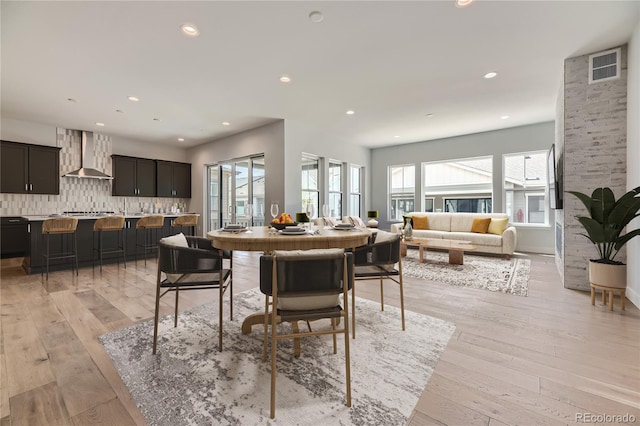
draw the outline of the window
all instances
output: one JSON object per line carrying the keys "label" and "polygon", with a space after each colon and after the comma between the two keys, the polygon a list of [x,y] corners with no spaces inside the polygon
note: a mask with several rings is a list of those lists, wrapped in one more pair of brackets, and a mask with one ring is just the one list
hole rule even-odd
{"label": "window", "polygon": [[547,151],[538,151],[533,152],[503,155],[504,172],[505,204],[506,211],[512,223],[544,224],[548,223],[548,204],[546,188],[547,184]]}
{"label": "window", "polygon": [[350,167],[351,175],[351,179],[350,184],[349,215],[354,216],[361,217],[361,210],[362,188],[361,182],[362,178],[362,174],[363,168],[359,166],[351,165]]}
{"label": "window", "polygon": [[301,174],[302,180],[301,188],[302,188],[301,200],[302,202],[301,211],[305,212],[308,204],[314,204],[314,211],[317,212],[320,198],[319,189],[319,159],[313,155],[303,154],[302,159],[302,170]]}
{"label": "window", "polygon": [[403,166],[390,166],[388,170],[389,172],[389,216],[390,220],[402,220],[402,216],[406,213],[414,211],[415,205],[415,165],[405,165]]}
{"label": "window", "polygon": [[338,162],[329,162],[329,169],[328,188],[329,202],[330,216],[340,218],[342,215],[342,164]]}
{"label": "window", "polygon": [[492,182],[493,158],[489,156],[439,162],[423,163],[423,188],[425,199],[424,211],[466,212],[477,213],[492,213],[492,201],[493,189]]}

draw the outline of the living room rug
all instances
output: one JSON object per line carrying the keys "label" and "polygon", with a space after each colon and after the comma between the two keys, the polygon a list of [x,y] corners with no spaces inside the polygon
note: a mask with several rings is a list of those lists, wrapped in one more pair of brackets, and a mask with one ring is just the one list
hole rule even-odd
{"label": "living room rug", "polygon": [[[352,389],[352,408],[346,407],[344,372],[344,337],[338,337],[338,353],[334,355],[331,335],[302,338],[302,357],[294,358],[292,342],[285,340],[278,342],[276,416],[275,422],[269,419],[270,389],[270,361],[262,362],[262,326],[255,326],[251,334],[241,334],[241,322],[247,315],[263,310],[264,296],[255,289],[234,295],[234,321],[224,321],[223,352],[218,352],[217,302],[204,305],[180,314],[178,328],[173,328],[173,316],[162,317],[159,328],[158,354],[152,355],[153,320],[100,336],[101,341],[146,420],[150,425],[259,424],[300,425],[397,425],[406,423],[455,328],[453,323],[406,310],[406,331],[401,331],[399,309],[389,306],[381,313],[379,303],[357,298],[357,338],[350,341]],[[313,329],[323,327],[322,323],[312,323]]]}
{"label": "living room rug", "polygon": [[402,266],[404,275],[457,286],[471,287],[520,296],[527,296],[530,274],[530,260],[513,257],[508,261],[504,257],[475,255],[464,253],[464,265],[453,265],[448,263],[448,252],[428,250],[424,252],[425,263],[419,263],[419,253],[417,249],[409,249],[407,255],[403,260]]}

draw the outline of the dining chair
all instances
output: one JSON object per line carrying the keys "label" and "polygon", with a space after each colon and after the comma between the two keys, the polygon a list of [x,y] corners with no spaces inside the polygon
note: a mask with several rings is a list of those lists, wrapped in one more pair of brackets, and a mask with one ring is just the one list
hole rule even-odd
{"label": "dining chair", "polygon": [[[400,235],[381,231],[373,234],[371,243],[365,246],[359,247],[354,250],[354,261],[355,281],[379,280],[380,286],[380,296],[381,310],[384,311],[384,280],[387,279],[399,285],[402,330],[405,331],[405,320],[403,286],[402,261],[400,253]],[[353,339],[356,335],[355,284],[351,294],[352,302],[352,327]]]}
{"label": "dining chair", "polygon": [[161,239],[159,243],[154,324],[153,350],[152,354],[156,353],[157,345],[159,310],[161,297],[170,292],[175,292],[175,298],[174,327],[177,327],[178,317],[179,291],[184,290],[195,290],[214,289],[218,290],[219,351],[222,351],[223,321],[223,302],[224,294],[229,290],[229,318],[233,319],[232,301],[233,297],[231,270],[224,268],[222,250],[213,248],[208,238],[186,236],[179,234]]}
{"label": "dining chair", "polygon": [[[73,217],[65,216],[45,219],[42,225],[42,240],[43,252],[42,256],[45,264],[45,268],[41,273],[46,269],[46,280],[48,280],[49,266],[50,260],[69,259],[73,258],[75,262],[76,275],[78,275],[77,241],[76,234],[78,219]],[[50,240],[55,235],[60,235],[60,252],[52,255],[50,249]]]}
{"label": "dining chair", "polygon": [[[93,257],[92,255],[93,266],[95,266],[95,252],[97,252],[100,263],[100,272],[102,272],[103,260],[103,254],[115,254],[119,265],[119,255],[122,255],[125,270],[126,268],[126,249],[124,229],[125,221],[125,217],[120,215],[115,215],[113,216],[107,216],[99,218],[94,222],[93,231]],[[105,231],[107,233],[116,233],[117,237],[114,247],[105,248],[103,239]],[[96,235],[97,233],[98,243],[96,248]]]}
{"label": "dining chair", "polygon": [[[345,362],[346,406],[351,407],[351,389],[349,343],[349,330],[347,294],[353,283],[353,256],[341,249],[319,249],[315,250],[275,251],[270,255],[263,255],[260,259],[260,290],[265,296],[265,313],[263,343],[263,361],[267,356],[267,341],[270,334],[271,350],[271,386],[270,417],[275,419],[276,378],[277,374],[276,363],[277,341],[283,339],[297,339],[310,336],[333,335],[333,354],[337,353],[337,334],[344,334],[345,342]],[[323,319],[330,319],[330,328],[302,331],[298,328],[298,321],[313,321]],[[279,334],[278,325],[281,321],[291,323],[291,332],[285,331]],[[343,294],[344,308],[340,304],[340,294]]]}

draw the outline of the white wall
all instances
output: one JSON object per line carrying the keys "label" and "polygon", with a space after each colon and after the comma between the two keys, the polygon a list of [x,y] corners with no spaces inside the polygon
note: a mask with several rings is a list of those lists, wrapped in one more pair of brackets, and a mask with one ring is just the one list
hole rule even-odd
{"label": "white wall", "polygon": [[188,162],[187,149],[176,146],[171,146],[167,145],[128,139],[117,136],[111,136],[113,154],[170,161],[183,162]]}
{"label": "white wall", "polygon": [[[206,184],[206,166],[219,162],[263,153],[265,157],[265,196],[266,200],[277,200],[282,203],[286,201],[284,189],[285,176],[284,151],[284,121],[280,121],[206,143],[189,149],[187,153],[187,161],[192,164],[192,196],[188,210],[200,213],[203,219],[200,223],[198,232],[202,233],[202,225],[206,219],[205,212],[206,192],[208,188]],[[301,180],[299,171],[294,175],[296,180]]]}
{"label": "white wall", "polygon": [[[639,19],[628,45],[627,116],[627,190],[640,186],[640,64],[640,19]],[[636,237],[627,244],[627,296],[635,306],[640,307],[640,260],[640,237]],[[628,229],[640,229],[640,217],[636,219]]]}
{"label": "white wall", "polygon": [[[387,167],[391,165],[416,164],[416,188],[420,188],[419,173],[423,162],[447,160],[492,155],[494,159],[493,166],[493,188],[503,188],[502,154],[541,150],[548,150],[554,142],[554,122],[546,122],[537,124],[430,141],[373,149],[371,155],[371,187],[376,189],[371,194],[371,209],[380,211],[380,227],[389,228],[387,197]],[[517,250],[554,254],[554,215],[551,213],[550,226],[544,227],[519,226]],[[493,205],[495,213],[503,211],[503,192],[496,190],[493,195]]]}
{"label": "white wall", "polygon": [[6,117],[1,117],[0,122],[0,139],[4,140],[27,143],[39,145],[56,146],[56,127],[48,125],[20,120]]}
{"label": "white wall", "polygon": [[[302,211],[301,192],[301,163],[302,153],[312,154],[316,156],[347,163],[347,167],[352,164],[365,167],[364,188],[363,194],[365,202],[362,216],[366,218],[366,212],[369,208],[370,193],[368,184],[370,175],[370,149],[355,145],[349,140],[344,138],[340,135],[329,133],[324,128],[312,127],[307,124],[286,119],[285,126],[285,174],[287,178],[284,183],[285,191],[285,210],[290,213]],[[348,193],[343,193],[343,205],[348,198]]]}

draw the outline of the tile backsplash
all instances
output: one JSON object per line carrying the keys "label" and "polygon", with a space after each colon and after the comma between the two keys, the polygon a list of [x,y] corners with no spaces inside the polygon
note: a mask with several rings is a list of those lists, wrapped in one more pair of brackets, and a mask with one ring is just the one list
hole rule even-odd
{"label": "tile backsplash", "polygon": [[[60,177],[60,195],[16,194],[0,194],[0,216],[35,215],[58,213],[65,211],[108,211],[133,213],[143,211],[150,211],[154,208],[163,212],[179,204],[184,210],[189,200],[176,198],[144,197],[124,197],[111,195],[112,181],[108,180],[88,179],[82,179],[70,177]],[[60,157],[60,176],[79,168],[81,164],[81,131],[58,128],[56,134],[57,146],[61,148]],[[95,154],[95,167],[99,170],[111,175],[112,171],[112,146],[111,137],[94,132]]]}

